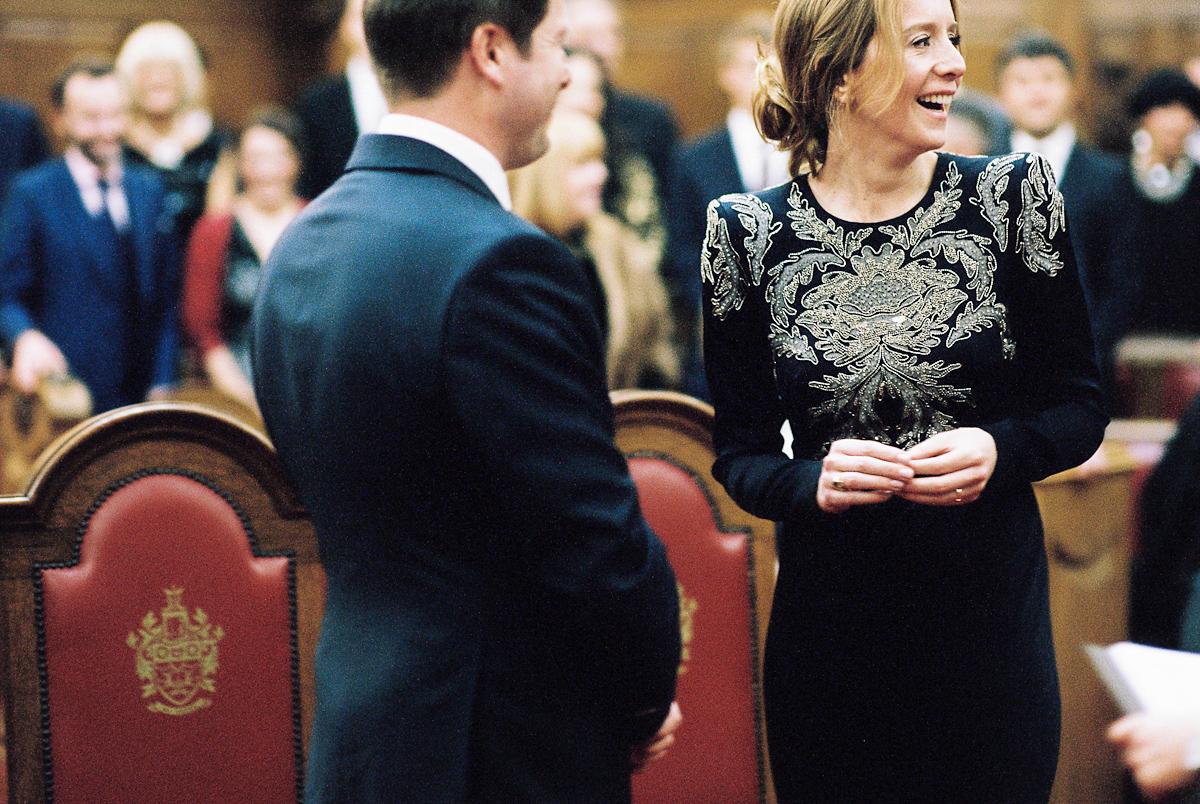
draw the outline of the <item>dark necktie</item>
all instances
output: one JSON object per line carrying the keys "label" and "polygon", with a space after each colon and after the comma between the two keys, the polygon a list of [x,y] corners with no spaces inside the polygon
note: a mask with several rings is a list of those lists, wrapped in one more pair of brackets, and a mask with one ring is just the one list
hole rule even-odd
{"label": "dark necktie", "polygon": [[136,259],[129,225],[123,228],[117,226],[109,205],[109,182],[103,178],[98,181],[102,199],[100,219],[111,234],[115,252],[117,273],[122,288],[124,331],[122,362],[124,369],[121,381],[123,394],[128,401],[139,401],[145,393],[143,371],[146,357],[141,354],[138,325],[140,313]]}

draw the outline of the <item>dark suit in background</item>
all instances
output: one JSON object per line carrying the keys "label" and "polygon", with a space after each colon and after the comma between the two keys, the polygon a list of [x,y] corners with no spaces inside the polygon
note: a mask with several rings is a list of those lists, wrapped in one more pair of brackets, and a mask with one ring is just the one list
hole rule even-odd
{"label": "dark suit in background", "polygon": [[[607,94],[605,109],[600,121],[607,137],[611,141],[642,154],[646,158],[654,172],[658,192],[664,207],[669,190],[672,156],[678,141],[678,127],[669,109],[657,100],[610,87]],[[606,201],[612,202],[611,194],[617,192],[611,182],[606,188]],[[614,210],[609,206],[605,206],[610,211]]]}
{"label": "dark suit in background", "polygon": [[342,173],[358,139],[359,131],[351,96],[350,83],[345,72],[319,78],[305,90],[295,105],[295,111],[301,122],[304,136],[301,173],[297,185],[297,192],[302,198],[312,199],[329,187]]}
{"label": "dark suit in background", "polygon": [[748,192],[739,170],[729,129],[723,125],[680,147],[675,157],[669,211],[671,253],[674,275],[672,284],[686,301],[689,309],[698,309],[701,293],[699,268],[701,251],[705,235],[707,206],[713,200],[727,194]]}
{"label": "dark suit in background", "polygon": [[672,700],[680,644],[675,582],[661,544],[642,520],[624,459],[614,447],[594,291],[566,248],[502,209],[483,181],[438,147],[405,137],[369,134],[360,141],[345,176],[300,215],[273,250],[255,314],[255,382],[268,430],[316,525],[328,579],[328,601],[317,658],[318,709],[312,737],[308,802],[627,802],[630,746],[656,732]]}
{"label": "dark suit in background", "polygon": [[1116,397],[1114,359],[1115,347],[1131,326],[1132,301],[1136,279],[1130,266],[1131,229],[1129,217],[1132,188],[1125,176],[1126,172],[1119,158],[1077,141],[1071,152],[1059,185],[1064,198],[1070,234],[1095,340],[1097,356],[1110,406],[1114,406]]}
{"label": "dark suit in background", "polygon": [[11,179],[22,170],[31,167],[48,158],[50,149],[35,110],[24,104],[0,98],[0,202],[2,202]]}
{"label": "dark suit in background", "polygon": [[1072,147],[1058,185],[1064,199],[1069,233],[1087,306],[1108,405],[1115,413],[1117,402],[1114,356],[1115,345],[1132,327],[1137,279],[1131,267],[1130,256],[1132,227],[1130,201],[1133,190],[1122,162],[1117,157],[1077,141]]}
{"label": "dark suit in background", "polygon": [[704,372],[697,318],[701,303],[700,256],[706,229],[706,209],[711,201],[726,194],[747,192],[739,170],[728,125],[723,125],[678,148],[674,158],[668,212],[670,254],[668,287],[684,347],[682,391],[696,397],[708,400],[709,394]]}
{"label": "dark suit in background", "polygon": [[25,172],[13,180],[0,222],[0,331],[9,346],[27,329],[37,328],[61,350],[73,372],[91,391],[95,413],[143,400],[150,389],[175,380],[178,342],[177,330],[178,260],[168,217],[165,213],[163,183],[154,171],[127,165],[124,171],[124,188],[130,211],[128,234],[136,289],[130,287],[114,236],[101,219],[90,215],[64,159],[60,158]]}

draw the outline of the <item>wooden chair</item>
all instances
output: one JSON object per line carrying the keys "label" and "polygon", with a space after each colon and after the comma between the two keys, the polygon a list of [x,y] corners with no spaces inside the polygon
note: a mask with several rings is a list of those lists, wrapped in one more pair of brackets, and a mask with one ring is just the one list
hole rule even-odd
{"label": "wooden chair", "polygon": [[665,543],[680,586],[684,655],[676,693],[685,719],[676,744],[667,757],[633,778],[635,804],[774,802],[767,760],[761,701],[761,655],[775,574],[774,526],[741,511],[712,476],[712,408],[696,400],[672,392],[614,392],[617,445],[627,456],[646,520]]}
{"label": "wooden chair", "polygon": [[56,438],[91,415],[93,402],[86,386],[75,377],[46,377],[32,394],[21,393],[9,381],[0,382],[0,494],[18,493],[24,489],[33,466],[41,452]]}
{"label": "wooden chair", "polygon": [[323,605],[323,579],[311,524],[288,486],[266,437],[231,417],[195,406],[158,402],[118,409],[88,420],[59,438],[44,452],[24,495],[0,499],[0,679],[8,728],[8,801],[12,804],[95,802],[297,802],[303,785],[303,759],[313,702],[312,657]]}

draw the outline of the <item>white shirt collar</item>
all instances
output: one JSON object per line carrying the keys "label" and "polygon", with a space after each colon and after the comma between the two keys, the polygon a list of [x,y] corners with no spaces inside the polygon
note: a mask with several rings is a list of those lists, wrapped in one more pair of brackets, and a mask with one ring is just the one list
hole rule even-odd
{"label": "white shirt collar", "polygon": [[1026,151],[1044,156],[1050,164],[1057,182],[1061,183],[1069,157],[1076,141],[1076,128],[1070,123],[1065,121],[1044,138],[1038,139],[1024,131],[1014,130],[1011,137],[1012,151]]}
{"label": "white shirt collar", "polygon": [[410,137],[437,147],[462,163],[480,178],[492,192],[505,210],[512,210],[512,202],[507,177],[498,158],[482,145],[461,133],[429,119],[409,115],[392,113],[385,116],[379,125],[378,133],[383,134]]}
{"label": "white shirt collar", "polygon": [[128,200],[123,188],[123,167],[119,162],[109,170],[109,174],[105,177],[108,183],[107,195],[103,194],[99,185],[101,174],[100,168],[86,157],[78,147],[73,145],[67,148],[63,155],[67,167],[80,193],[81,200],[91,217],[99,217],[107,204],[110,216],[118,228],[123,229],[128,225],[130,218]]}
{"label": "white shirt collar", "polygon": [[775,149],[774,144],[764,140],[758,130],[751,115],[744,110],[735,108],[730,111],[727,118],[727,126],[739,172],[746,190],[753,192],[788,181],[789,154]]}
{"label": "white shirt collar", "polygon": [[346,74],[350,89],[350,95],[359,133],[374,131],[388,110],[386,99],[377,76],[367,57],[351,59],[347,64]]}

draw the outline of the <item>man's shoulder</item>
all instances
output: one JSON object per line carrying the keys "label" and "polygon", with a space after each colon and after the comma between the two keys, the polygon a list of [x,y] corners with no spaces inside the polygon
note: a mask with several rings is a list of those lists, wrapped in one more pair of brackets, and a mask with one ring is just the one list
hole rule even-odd
{"label": "man's shoulder", "polygon": [[41,198],[54,185],[70,180],[70,174],[63,159],[60,157],[44,161],[20,172],[14,177],[10,186],[13,193],[21,193],[32,194]]}
{"label": "man's shoulder", "polygon": [[420,256],[428,265],[438,258],[453,264],[470,263],[503,241],[529,239],[533,241],[556,242],[538,228],[505,210],[494,198],[452,176],[436,171],[396,168],[347,171],[326,193],[307,205],[290,228],[286,250],[300,255],[314,243],[331,244],[339,250],[376,254],[381,262],[390,257],[405,261]]}
{"label": "man's shoulder", "polygon": [[0,119],[5,126],[26,127],[32,127],[40,125],[36,110],[29,104],[9,98],[0,98]]}
{"label": "man's shoulder", "polygon": [[724,124],[714,127],[695,137],[684,142],[680,145],[679,150],[682,160],[699,157],[707,158],[724,151],[732,152],[732,142],[728,126]]}

